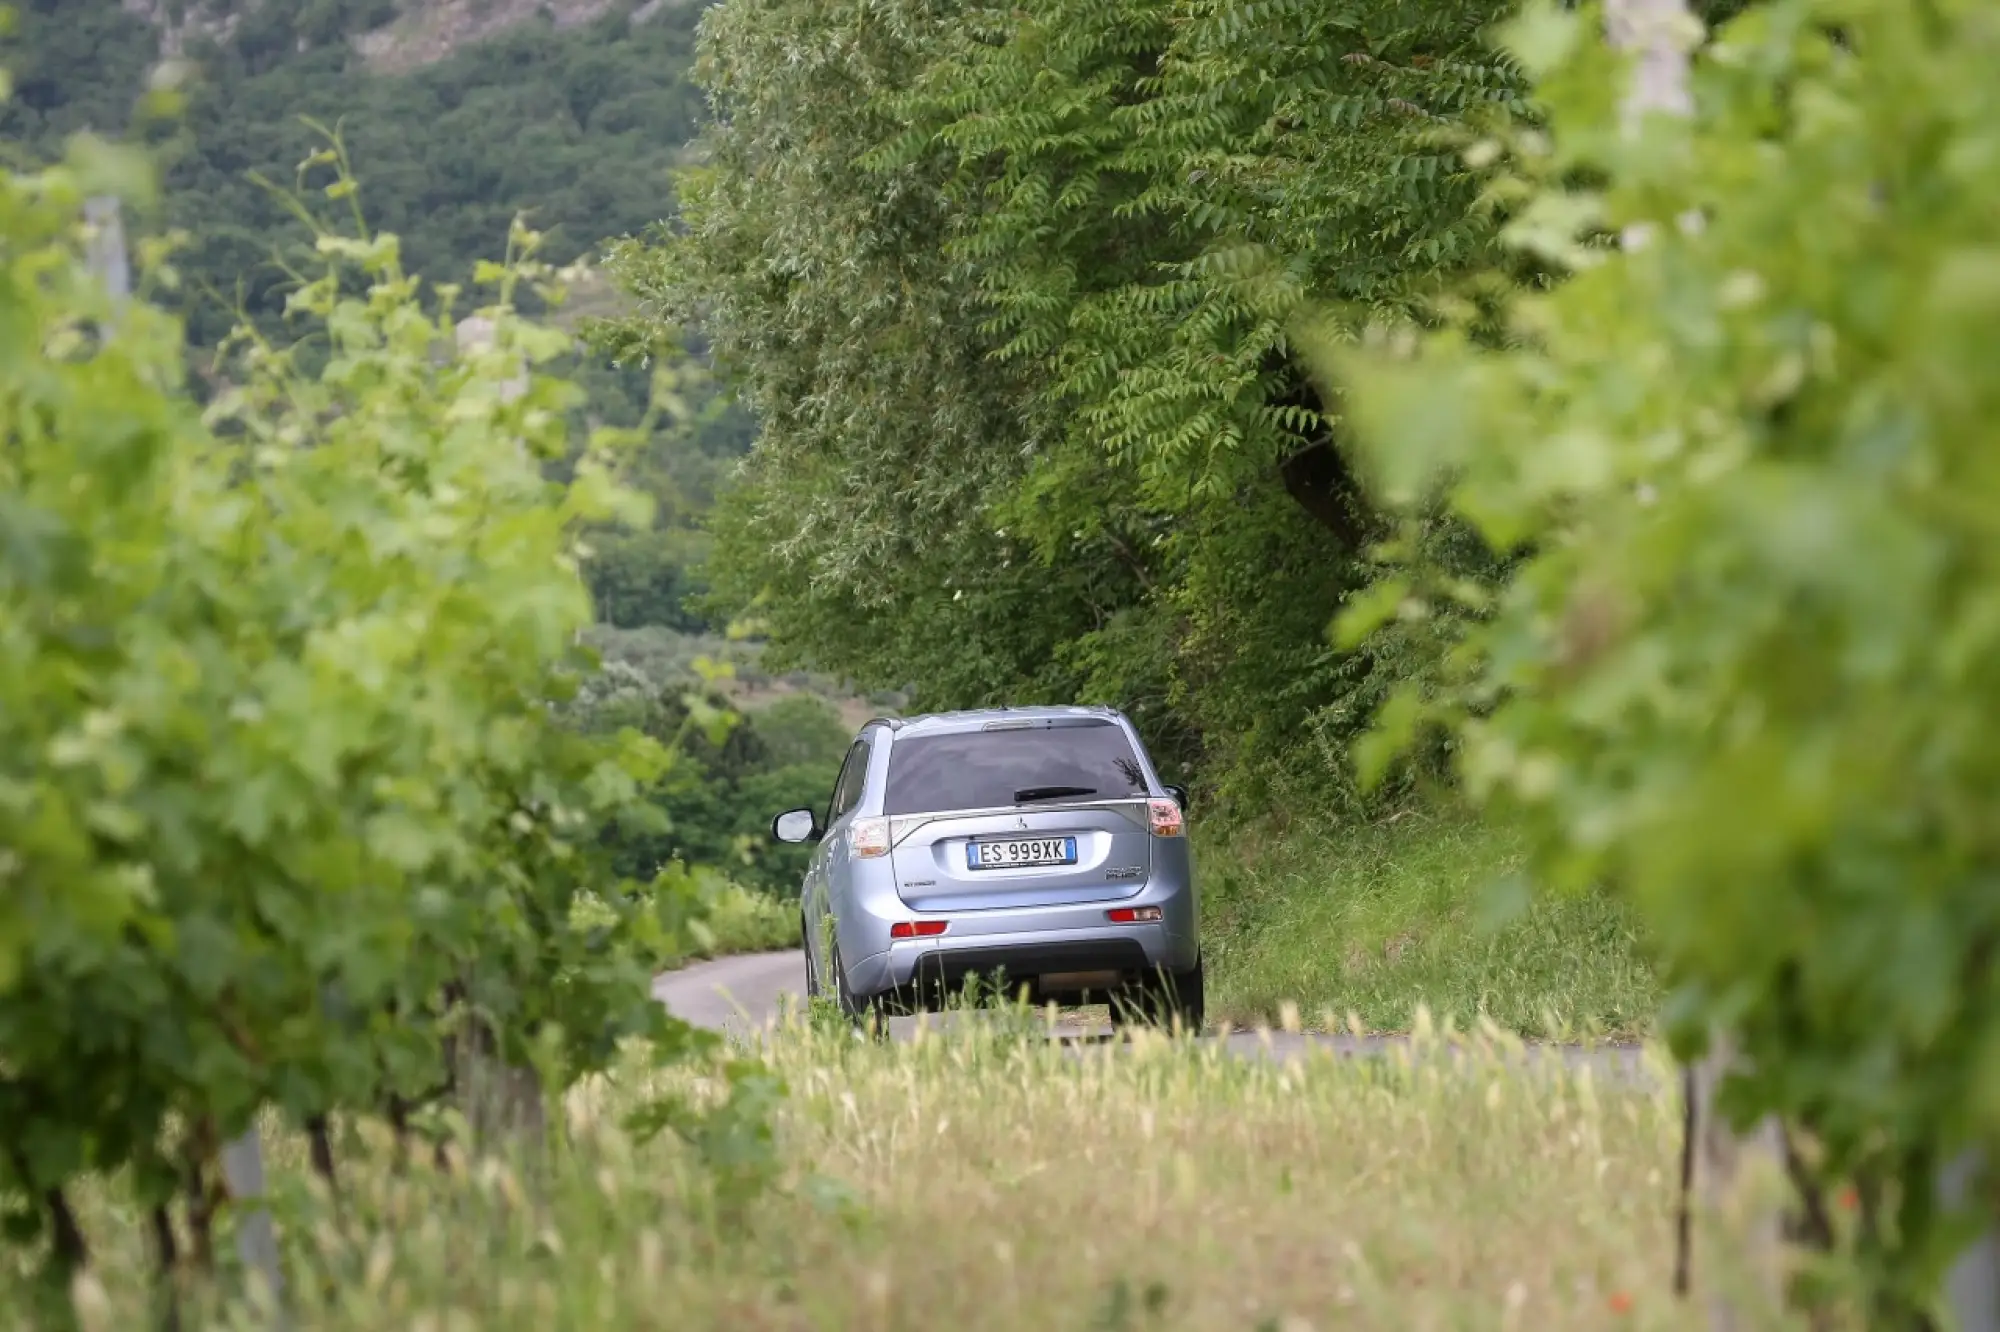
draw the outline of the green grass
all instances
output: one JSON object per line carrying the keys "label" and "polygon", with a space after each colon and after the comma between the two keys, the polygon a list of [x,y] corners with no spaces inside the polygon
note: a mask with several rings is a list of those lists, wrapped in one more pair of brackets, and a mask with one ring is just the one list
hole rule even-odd
{"label": "green grass", "polygon": [[1531,1037],[1583,1032],[1626,1037],[1646,1032],[1660,997],[1656,980],[1640,952],[1633,920],[1618,904],[1600,895],[1555,900],[1539,897],[1509,920],[1495,921],[1493,887],[1519,869],[1519,841],[1463,815],[1413,812],[1386,823],[1280,836],[1238,831],[1227,842],[1198,844],[1211,1017],[1244,1025],[1277,1021],[1287,1004],[1296,1004],[1306,1025],[1344,1025],[1350,1013],[1371,1031],[1399,1032],[1411,1029],[1419,1006],[1466,1023],[1483,1014],[1505,1029]]}
{"label": "green grass", "polygon": [[[1281,1063],[1153,1037],[1079,1059],[1022,1022],[974,1023],[888,1046],[810,1025],[776,1032],[767,1059],[788,1090],[770,1106],[770,1139],[729,1115],[690,1139],[635,1140],[619,1123],[655,1087],[713,1102],[723,1084],[703,1070],[627,1073],[569,1097],[566,1131],[537,1169],[515,1153],[395,1170],[383,1127],[366,1121],[338,1131],[338,1200],[318,1186],[298,1137],[267,1128],[267,1159],[296,1332],[679,1332],[689,1329],[1173,1332],[1484,1328],[1541,1332],[1683,1328],[1699,1314],[1670,1294],[1678,1108],[1666,1077],[1649,1089],[1562,1071],[1527,1074],[1503,1041],[1479,1038],[1455,1073],[1436,1060],[1344,1061],[1322,1054]],[[74,1192],[95,1262],[74,1291],[82,1332],[149,1327],[147,1229],[123,1179],[89,1181]],[[0,1321],[28,1332],[55,1332],[66,1320],[32,1313],[21,1254],[0,1253]],[[266,1324],[210,1307],[200,1286],[189,1292],[183,1332],[234,1332]]]}

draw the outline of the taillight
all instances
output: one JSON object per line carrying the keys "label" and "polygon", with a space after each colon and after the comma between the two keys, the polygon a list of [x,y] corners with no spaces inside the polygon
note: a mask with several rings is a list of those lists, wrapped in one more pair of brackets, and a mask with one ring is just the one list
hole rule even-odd
{"label": "taillight", "polygon": [[891,842],[889,822],[885,819],[860,819],[853,823],[851,833],[852,853],[858,858],[877,858],[889,853]]}
{"label": "taillight", "polygon": [[892,925],[890,933],[892,939],[930,938],[944,934],[948,927],[948,922],[939,920],[912,921],[898,922]]}
{"label": "taillight", "polygon": [[1162,909],[1157,906],[1145,906],[1141,907],[1115,908],[1108,911],[1107,916],[1112,923],[1134,923],[1157,922],[1163,919]]}
{"label": "taillight", "polygon": [[1180,837],[1185,835],[1185,824],[1182,811],[1178,803],[1170,799],[1153,799],[1148,802],[1150,832],[1157,837]]}

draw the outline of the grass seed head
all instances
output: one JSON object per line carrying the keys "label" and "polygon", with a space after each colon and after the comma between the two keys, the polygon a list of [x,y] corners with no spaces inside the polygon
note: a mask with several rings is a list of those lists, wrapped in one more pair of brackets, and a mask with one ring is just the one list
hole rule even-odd
{"label": "grass seed head", "polygon": [[115,1316],[111,1301],[105,1287],[94,1273],[86,1269],[76,1273],[70,1284],[70,1300],[80,1332],[110,1332],[114,1324]]}

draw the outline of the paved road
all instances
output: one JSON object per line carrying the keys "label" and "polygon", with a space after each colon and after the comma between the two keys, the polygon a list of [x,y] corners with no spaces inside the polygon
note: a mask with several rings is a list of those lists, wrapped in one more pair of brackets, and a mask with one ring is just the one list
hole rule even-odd
{"label": "paved road", "polygon": [[[804,963],[798,950],[723,958],[662,975],[656,981],[653,994],[675,1014],[696,1025],[747,1037],[776,1020],[787,997],[800,1008],[804,1001]],[[1240,1032],[1224,1037],[1232,1050],[1248,1055],[1297,1057],[1314,1050],[1329,1050],[1345,1056],[1383,1054],[1406,1043],[1402,1037]],[[1640,1073],[1644,1068],[1643,1053],[1636,1045],[1587,1048],[1576,1046],[1534,1046],[1537,1055],[1556,1054],[1572,1065],[1587,1062],[1606,1072]],[[1059,1025],[1055,1035],[1075,1044],[1090,1044],[1110,1038],[1107,1025],[1102,1022]],[[964,1014],[890,1020],[891,1034],[905,1040],[920,1020],[942,1027],[964,1019]]]}
{"label": "paved road", "polygon": [[697,1026],[746,1034],[776,1018],[786,995],[802,1007],[804,995],[804,955],[798,950],[731,956],[663,974],[655,982],[654,995],[676,1015]]}

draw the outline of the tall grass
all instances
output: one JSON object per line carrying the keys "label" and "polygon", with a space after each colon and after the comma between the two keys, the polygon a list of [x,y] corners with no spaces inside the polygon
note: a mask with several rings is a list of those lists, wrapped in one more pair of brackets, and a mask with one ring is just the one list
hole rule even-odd
{"label": "tall grass", "polygon": [[[768,1067],[788,1084],[764,1141],[747,1121],[643,1144],[620,1127],[620,1113],[660,1088],[713,1096],[722,1084],[701,1074],[634,1072],[571,1096],[566,1137],[538,1170],[498,1158],[394,1172],[385,1136],[369,1126],[345,1130],[337,1202],[309,1175],[302,1144],[279,1138],[271,1149],[276,1210],[291,1271],[293,1326],[305,1332],[765,1329],[1179,1329],[1674,1328],[1689,1322],[1668,1291],[1678,1119],[1672,1096],[1579,1073],[1525,1069],[1492,1042],[1459,1063],[1257,1059],[1146,1036],[1127,1049],[1066,1048],[1002,1019],[886,1046],[796,1024],[770,1039]],[[148,1293],[142,1227],[117,1180],[86,1197],[83,1219],[99,1250],[80,1302],[89,1332],[143,1327]],[[247,1326],[226,1311],[187,1304],[187,1331]],[[0,1309],[26,1309],[14,1274],[0,1269]]]}
{"label": "tall grass", "polygon": [[1283,1002],[1296,1002],[1309,1019],[1330,1014],[1337,1023],[1354,1013],[1371,1031],[1408,1031],[1419,1005],[1469,1022],[1482,1013],[1506,1029],[1538,1037],[1580,1032],[1629,1037],[1647,1031],[1660,994],[1628,913],[1603,895],[1531,901],[1506,886],[1521,864],[1517,840],[1464,815],[1414,812],[1391,822],[1277,836],[1241,831],[1197,846],[1203,889],[1211,1014],[1243,1024],[1275,1019]]}

